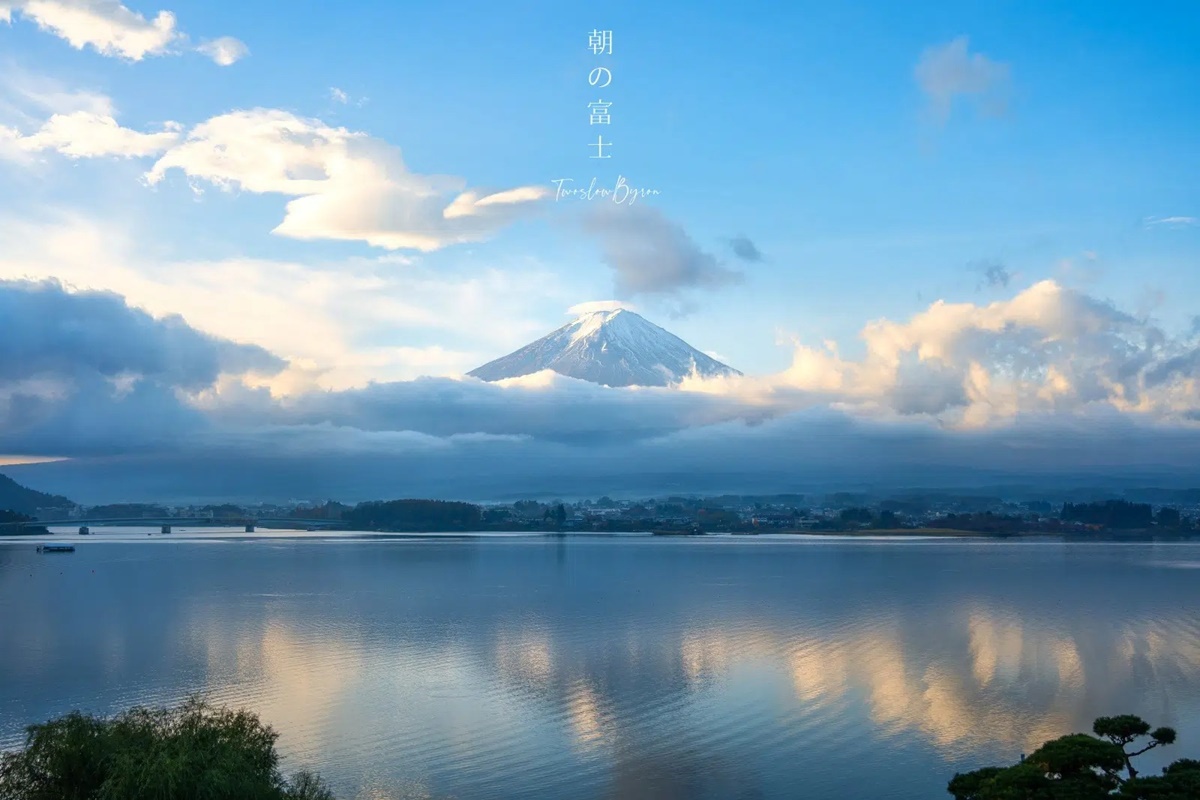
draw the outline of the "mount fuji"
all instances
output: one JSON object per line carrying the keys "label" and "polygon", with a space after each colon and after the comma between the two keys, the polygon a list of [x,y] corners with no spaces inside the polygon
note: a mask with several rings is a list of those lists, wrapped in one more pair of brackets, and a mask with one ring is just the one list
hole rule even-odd
{"label": "mount fuji", "polygon": [[589,312],[542,338],[510,354],[479,367],[467,374],[486,381],[494,381],[526,375],[548,369],[563,375],[613,387],[636,386],[667,386],[676,384],[693,374],[703,377],[742,375],[738,371],[695,349],[679,338],[631,311],[620,309]]}

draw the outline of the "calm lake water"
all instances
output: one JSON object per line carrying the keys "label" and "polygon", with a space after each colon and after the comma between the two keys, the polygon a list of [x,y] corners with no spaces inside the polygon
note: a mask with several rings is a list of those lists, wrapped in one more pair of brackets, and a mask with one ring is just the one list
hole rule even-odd
{"label": "calm lake water", "polygon": [[75,708],[107,713],[138,703],[166,703],[200,690],[218,702],[253,708],[278,729],[287,768],[317,768],[343,798],[938,798],[953,772],[1016,758],[1050,736],[1089,728],[1094,716],[1130,712],[1179,729],[1180,741],[1166,757],[1200,756],[1200,544],[1096,545],[962,541],[843,541],[775,537],[377,539],[354,535],[238,536],[177,532],[169,537],[106,533],[88,538],[55,536],[78,546],[74,554],[37,554],[32,540],[0,542],[0,748],[20,743],[22,726]]}

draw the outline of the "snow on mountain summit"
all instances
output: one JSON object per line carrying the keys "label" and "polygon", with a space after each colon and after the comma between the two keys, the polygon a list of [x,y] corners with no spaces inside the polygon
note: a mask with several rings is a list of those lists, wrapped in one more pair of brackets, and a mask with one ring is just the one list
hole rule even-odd
{"label": "snow on mountain summit", "polygon": [[527,375],[548,369],[563,375],[609,386],[666,386],[678,383],[693,373],[703,377],[737,375],[741,373],[695,349],[682,340],[628,309],[618,308],[587,313],[544,337],[508,355],[483,365],[467,374],[488,382]]}

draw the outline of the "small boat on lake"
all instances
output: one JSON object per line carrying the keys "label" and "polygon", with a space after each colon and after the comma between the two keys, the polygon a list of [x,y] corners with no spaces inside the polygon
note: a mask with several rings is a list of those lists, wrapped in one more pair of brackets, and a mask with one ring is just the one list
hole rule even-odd
{"label": "small boat on lake", "polygon": [[39,545],[37,549],[40,552],[46,553],[63,552],[74,552],[76,547],[69,545],[61,545],[47,544],[45,545]]}

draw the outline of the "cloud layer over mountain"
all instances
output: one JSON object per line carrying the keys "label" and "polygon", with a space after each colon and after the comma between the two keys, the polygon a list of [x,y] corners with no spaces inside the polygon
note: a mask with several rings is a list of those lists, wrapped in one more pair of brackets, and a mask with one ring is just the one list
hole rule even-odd
{"label": "cloud layer over mountain", "polygon": [[[610,389],[544,372],[496,386],[471,379],[430,377],[343,390],[276,395],[245,380],[284,369],[284,361],[261,348],[208,336],[177,317],[154,318],[112,294],[70,291],[57,283],[0,283],[0,452],[73,457],[76,463],[25,467],[54,487],[91,467],[92,492],[104,491],[104,475],[120,476],[126,500],[153,491],[179,496],[348,493],[365,496],[417,493],[475,497],[552,488],[583,493],[617,485],[660,490],[783,488],[807,481],[978,480],[1075,474],[1111,477],[1171,468],[1175,480],[1193,480],[1200,453],[1199,345],[1193,332],[1179,338],[1093,297],[1045,281],[991,305],[936,303],[906,322],[877,320],[863,327],[861,355],[797,344],[792,367],[777,375],[689,382],[681,388]],[[244,479],[235,488],[214,486],[213,463]]]}

